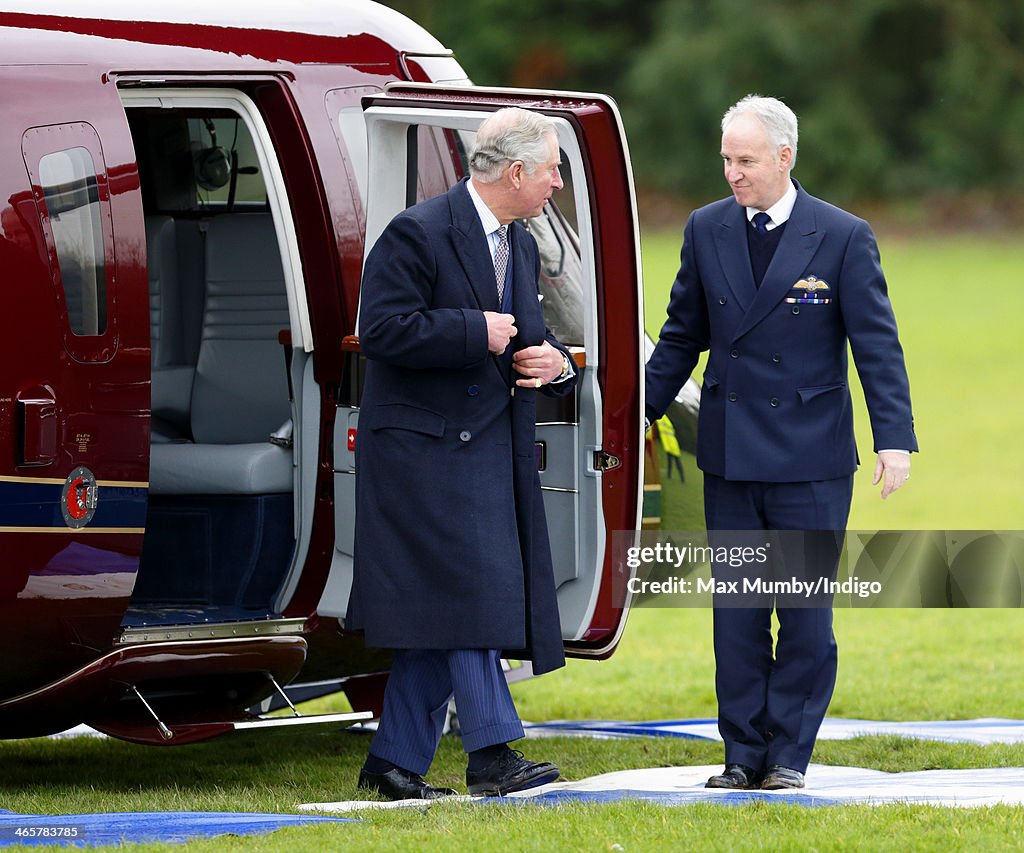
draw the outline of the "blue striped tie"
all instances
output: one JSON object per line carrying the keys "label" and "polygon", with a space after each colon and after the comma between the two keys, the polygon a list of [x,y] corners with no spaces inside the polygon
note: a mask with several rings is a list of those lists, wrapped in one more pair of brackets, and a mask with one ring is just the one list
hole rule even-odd
{"label": "blue striped tie", "polygon": [[767,225],[772,221],[769,215],[764,212],[758,212],[753,216],[752,221],[755,230],[760,233],[767,233],[768,231]]}

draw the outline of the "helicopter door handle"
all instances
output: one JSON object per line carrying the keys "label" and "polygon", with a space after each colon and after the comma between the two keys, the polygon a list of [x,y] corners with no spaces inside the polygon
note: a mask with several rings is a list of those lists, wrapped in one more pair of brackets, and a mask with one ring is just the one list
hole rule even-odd
{"label": "helicopter door handle", "polygon": [[57,407],[54,393],[52,389],[46,386],[29,389],[18,394],[17,404],[20,411],[21,433],[21,466],[44,466],[54,463],[57,453]]}

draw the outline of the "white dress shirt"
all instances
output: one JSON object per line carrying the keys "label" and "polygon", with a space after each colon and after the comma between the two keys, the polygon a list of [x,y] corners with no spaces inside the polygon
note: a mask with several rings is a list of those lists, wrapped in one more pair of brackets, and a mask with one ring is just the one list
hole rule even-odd
{"label": "white dress shirt", "polygon": [[[797,189],[790,179],[786,191],[780,199],[768,209],[762,212],[767,213],[770,219],[766,226],[766,230],[771,231],[788,221],[791,214],[797,198]],[[748,223],[761,210],[757,208],[745,207]]]}
{"label": "white dress shirt", "polygon": [[476,189],[472,180],[467,183],[468,190],[487,239],[492,261],[500,238],[498,232],[501,224],[480,196]]}

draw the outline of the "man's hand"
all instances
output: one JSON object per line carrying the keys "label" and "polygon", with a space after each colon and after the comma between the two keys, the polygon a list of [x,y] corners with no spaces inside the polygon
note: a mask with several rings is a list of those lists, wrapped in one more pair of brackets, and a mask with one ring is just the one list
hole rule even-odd
{"label": "man's hand", "polygon": [[513,366],[516,371],[524,376],[529,378],[516,380],[516,384],[521,387],[531,387],[536,388],[561,376],[564,364],[562,352],[545,341],[541,345],[528,347],[518,351],[513,356]]}
{"label": "man's hand", "polygon": [[513,315],[484,310],[483,314],[487,325],[488,339],[488,348],[490,352],[499,355],[505,351],[512,337],[518,333],[514,323],[515,319]]}
{"label": "man's hand", "polygon": [[882,487],[881,496],[884,501],[890,494],[903,486],[909,478],[910,466],[910,455],[904,453],[889,451],[879,452],[874,473],[873,485],[877,485],[882,480]]}

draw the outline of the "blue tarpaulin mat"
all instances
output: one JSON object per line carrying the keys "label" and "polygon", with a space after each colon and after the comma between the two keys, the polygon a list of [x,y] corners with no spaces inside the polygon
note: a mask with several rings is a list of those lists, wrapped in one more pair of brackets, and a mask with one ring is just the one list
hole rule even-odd
{"label": "blue tarpaulin mat", "polygon": [[[993,718],[941,721],[882,721],[834,718],[825,718],[818,735],[818,740],[838,740],[867,735],[891,735],[929,740],[982,744],[1003,743],[1024,743],[1024,720]],[[578,736],[602,738],[636,737],[673,737],[714,740],[721,740],[716,719],[703,718],[653,721],[553,721],[541,723],[523,723],[528,737],[559,736]]]}
{"label": "blue tarpaulin mat", "polygon": [[191,840],[228,834],[237,835],[264,834],[286,827],[328,822],[332,823],[353,822],[352,818],[337,818],[300,815],[218,812],[136,812],[92,814],[46,815],[20,814],[0,809],[0,846],[19,845],[71,845],[81,847],[95,845],[117,845],[123,842],[148,842],[183,843]]}

